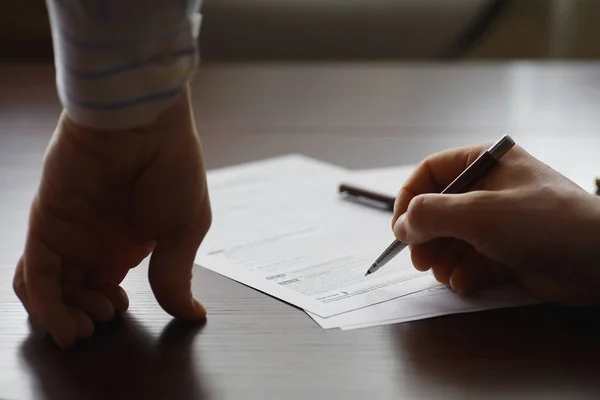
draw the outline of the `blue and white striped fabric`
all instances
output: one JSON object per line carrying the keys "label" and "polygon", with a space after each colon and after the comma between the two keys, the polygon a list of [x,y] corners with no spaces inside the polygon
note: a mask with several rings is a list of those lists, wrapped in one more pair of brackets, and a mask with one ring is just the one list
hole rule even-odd
{"label": "blue and white striped fabric", "polygon": [[58,93],[68,116],[82,125],[99,129],[123,129],[141,126],[151,123],[162,111],[166,109],[192,78],[197,69],[199,60],[197,40],[201,23],[200,0],[46,0],[52,29]]}

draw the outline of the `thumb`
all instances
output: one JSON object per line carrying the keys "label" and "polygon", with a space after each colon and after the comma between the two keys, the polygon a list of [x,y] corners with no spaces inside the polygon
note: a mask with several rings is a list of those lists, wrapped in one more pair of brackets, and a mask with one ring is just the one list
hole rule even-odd
{"label": "thumb", "polygon": [[479,191],[462,194],[425,194],[414,197],[409,204],[407,211],[397,219],[393,229],[397,239],[411,245],[423,243],[438,238],[455,238],[467,242],[479,250],[488,241],[493,225],[503,218],[498,211],[499,193]]}
{"label": "thumb", "polygon": [[205,234],[204,230],[193,227],[186,227],[169,233],[158,240],[150,260],[149,275],[149,281],[156,299],[162,308],[173,317],[188,320],[200,320],[205,318],[207,312],[202,305],[194,299],[191,289],[192,270],[197,250]]}

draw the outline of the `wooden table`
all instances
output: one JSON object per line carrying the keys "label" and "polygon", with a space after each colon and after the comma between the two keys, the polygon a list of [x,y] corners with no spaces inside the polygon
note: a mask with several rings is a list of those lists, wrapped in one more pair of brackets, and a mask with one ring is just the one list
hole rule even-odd
{"label": "wooden table", "polygon": [[[131,298],[131,309],[124,319],[101,329],[94,338],[62,354],[39,332],[30,333],[25,314],[11,289],[13,266],[23,246],[28,206],[38,178],[41,157],[60,111],[54,88],[53,72],[50,66],[12,65],[0,67],[0,399],[84,399],[109,398],[172,399],[347,399],[592,398],[600,396],[600,325],[597,312],[582,310],[565,310],[544,306],[445,317],[411,323],[348,332],[320,330],[304,312],[201,268],[195,270],[194,289],[209,310],[209,321],[201,328],[173,322],[155,303],[146,280],[146,264],[134,270],[123,283]],[[424,64],[204,65],[194,84],[195,109],[209,169],[294,152],[353,168],[385,166],[416,162],[434,151],[453,146],[493,140],[509,132],[521,145],[586,188],[593,191],[593,177],[600,172],[600,64],[521,64],[437,65]]]}

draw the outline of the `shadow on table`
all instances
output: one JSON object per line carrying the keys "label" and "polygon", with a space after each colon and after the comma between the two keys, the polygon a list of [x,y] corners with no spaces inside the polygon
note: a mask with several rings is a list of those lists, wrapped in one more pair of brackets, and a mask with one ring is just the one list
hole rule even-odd
{"label": "shadow on table", "polygon": [[596,310],[572,310],[546,306],[535,306],[437,318],[410,324],[397,325],[392,328],[396,350],[411,370],[415,385],[434,385],[438,387],[454,387],[464,394],[483,396],[493,394],[522,395],[527,392],[536,393],[578,393],[600,393],[600,312]]}
{"label": "shadow on table", "polygon": [[153,339],[133,318],[124,317],[98,330],[93,338],[80,343],[72,349],[62,352],[41,332],[32,333],[22,346],[20,355],[37,380],[34,392],[41,398],[54,400],[79,399],[116,399],[120,398],[133,399],[201,399],[206,397],[193,362],[194,351],[192,346],[194,338],[204,325],[173,321],[165,328],[158,340]]}

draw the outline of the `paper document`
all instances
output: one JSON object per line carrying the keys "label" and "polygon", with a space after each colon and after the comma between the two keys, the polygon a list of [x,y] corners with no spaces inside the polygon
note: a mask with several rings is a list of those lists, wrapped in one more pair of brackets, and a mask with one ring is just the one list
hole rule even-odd
{"label": "paper document", "polygon": [[323,329],[338,328],[346,330],[406,322],[451,314],[464,313],[494,309],[520,306],[534,303],[534,301],[521,290],[513,286],[492,288],[472,296],[468,297],[459,296],[445,285],[440,285],[433,288],[421,291],[416,293],[362,309],[328,318],[322,318],[308,313]]}
{"label": "paper document", "polygon": [[518,288],[510,286],[492,288],[471,297],[461,297],[436,281],[431,274],[417,271],[410,260],[410,252],[407,248],[386,266],[366,278],[364,274],[373,261],[393,239],[390,212],[344,200],[338,191],[339,183],[347,183],[393,197],[414,170],[415,166],[394,167],[350,172],[342,168],[301,156],[291,155],[208,172],[208,179],[213,215],[213,224],[198,252],[195,263],[301,308],[324,329],[338,328],[348,330],[416,320],[444,315],[518,306],[536,303]]}
{"label": "paper document", "polygon": [[338,185],[348,172],[340,168],[297,156],[289,156],[208,173],[208,180],[213,212],[213,224],[198,252],[195,263],[288,302],[321,317],[328,317],[380,303],[438,285],[431,274],[416,271],[412,265],[409,252],[405,251],[376,274],[366,277],[365,272],[377,256],[393,239],[390,214],[345,201],[338,195]]}

